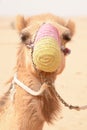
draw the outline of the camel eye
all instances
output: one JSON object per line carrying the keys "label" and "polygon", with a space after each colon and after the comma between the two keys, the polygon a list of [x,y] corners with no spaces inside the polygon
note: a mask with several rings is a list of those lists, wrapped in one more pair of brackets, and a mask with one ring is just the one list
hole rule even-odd
{"label": "camel eye", "polygon": [[71,40],[71,36],[70,32],[65,32],[62,34],[62,38],[67,41],[70,41]]}
{"label": "camel eye", "polygon": [[20,37],[23,43],[24,42],[29,38],[29,35],[27,34],[23,34],[23,32],[20,36]]}

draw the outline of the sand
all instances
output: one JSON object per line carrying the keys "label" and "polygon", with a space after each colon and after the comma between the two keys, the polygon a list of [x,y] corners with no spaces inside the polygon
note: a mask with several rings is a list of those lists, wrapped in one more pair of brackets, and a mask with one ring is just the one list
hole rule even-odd
{"label": "sand", "polygon": [[[76,31],[74,36],[71,42],[66,45],[71,49],[71,53],[70,55],[66,57],[66,66],[63,72],[58,76],[56,81],[55,86],[58,92],[62,97],[63,99],[69,103],[69,104],[82,106],[87,104],[87,17],[73,17],[72,19],[75,21],[76,25]],[[16,56],[18,45],[18,37],[17,32],[13,29],[11,28],[13,27],[12,25],[13,19],[3,18],[1,16],[0,21],[0,94],[2,94],[2,89],[4,85],[4,82],[6,82],[12,74],[13,73],[13,69],[16,63]],[[79,111],[73,110],[71,110],[67,108],[62,104],[61,105],[61,111],[58,115],[58,117],[56,121],[55,120],[53,125],[51,125],[45,124],[44,129],[45,130],[86,130],[87,128],[87,109]]]}

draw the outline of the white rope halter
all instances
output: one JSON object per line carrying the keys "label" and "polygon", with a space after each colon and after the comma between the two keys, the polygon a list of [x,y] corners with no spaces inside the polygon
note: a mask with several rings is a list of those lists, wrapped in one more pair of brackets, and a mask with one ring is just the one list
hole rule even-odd
{"label": "white rope halter", "polygon": [[[45,83],[43,83],[43,84],[38,91],[35,91],[30,88],[29,87],[25,85],[17,79],[17,75],[15,73],[14,78],[12,82],[13,86],[11,92],[12,90],[14,96],[15,90],[14,92],[15,89],[14,84],[16,84],[27,92],[33,96],[38,96],[42,94],[49,86],[50,88],[50,85],[48,85]],[[74,109],[78,111],[81,110],[83,110],[87,109],[87,105],[81,106],[76,106],[70,105],[64,101],[58,93],[57,92],[57,96],[62,103],[67,107],[70,109]],[[13,100],[13,95],[11,98],[12,102]]]}
{"label": "white rope halter", "polygon": [[14,84],[16,84],[27,92],[33,96],[38,96],[42,94],[45,90],[46,89],[49,87],[51,87],[45,83],[43,83],[38,91],[35,91],[30,88],[17,79],[17,73],[16,75],[15,73],[14,78],[12,82],[13,86],[14,89]]}

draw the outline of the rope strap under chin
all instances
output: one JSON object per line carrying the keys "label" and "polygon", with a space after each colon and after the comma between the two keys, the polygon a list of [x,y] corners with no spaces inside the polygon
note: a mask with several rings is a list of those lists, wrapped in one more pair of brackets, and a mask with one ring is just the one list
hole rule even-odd
{"label": "rope strap under chin", "polygon": [[[14,84],[16,84],[27,92],[33,96],[38,96],[42,94],[48,87],[52,87],[51,86],[44,82],[41,86],[39,90],[37,91],[32,90],[32,89],[25,85],[20,81],[17,79],[17,75],[15,73],[14,78],[12,82],[14,88]],[[59,92],[56,92],[57,96],[62,103],[63,105],[64,103],[64,106],[69,108],[70,109],[74,109],[78,111],[80,110],[84,110],[87,109],[87,105],[81,106],[76,106],[70,105],[66,102],[64,100],[58,93]]]}
{"label": "rope strap under chin", "polygon": [[42,94],[48,87],[51,87],[45,83],[43,83],[38,91],[35,91],[30,88],[17,79],[17,75],[15,73],[14,78],[12,82],[13,85],[16,84],[27,92],[33,96],[38,96]]}

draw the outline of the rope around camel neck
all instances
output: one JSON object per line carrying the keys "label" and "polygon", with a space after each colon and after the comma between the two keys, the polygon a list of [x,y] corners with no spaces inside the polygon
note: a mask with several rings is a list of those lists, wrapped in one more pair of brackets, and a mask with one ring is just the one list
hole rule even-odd
{"label": "rope around camel neck", "polygon": [[70,109],[74,109],[78,111],[87,109],[87,105],[81,106],[77,106],[71,105],[66,102],[65,101],[59,94],[57,91],[57,96],[61,102],[63,105],[64,103],[64,106],[69,108]]}

